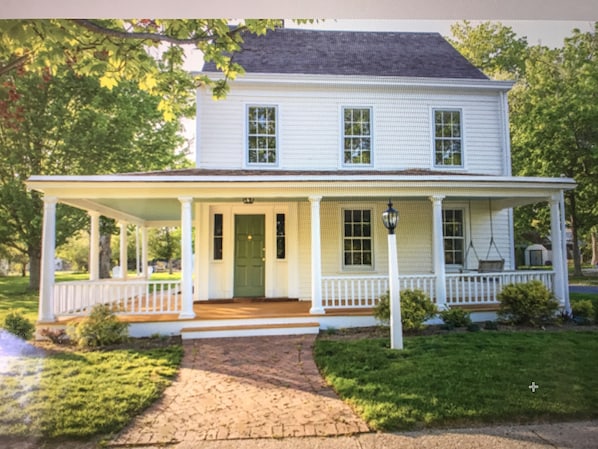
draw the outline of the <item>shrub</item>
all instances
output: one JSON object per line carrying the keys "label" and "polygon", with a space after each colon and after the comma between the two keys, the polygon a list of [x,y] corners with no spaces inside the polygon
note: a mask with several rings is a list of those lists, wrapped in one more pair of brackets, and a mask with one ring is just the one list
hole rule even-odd
{"label": "shrub", "polygon": [[498,315],[500,319],[515,324],[538,326],[555,321],[556,315],[559,308],[559,303],[553,296],[551,291],[546,288],[542,282],[536,280],[523,284],[512,284],[506,285],[498,296],[500,304]]}
{"label": "shrub", "polygon": [[489,320],[485,322],[484,327],[485,330],[498,330],[498,323],[495,321],[491,321]]}
{"label": "shrub", "polygon": [[119,321],[109,305],[95,305],[89,316],[85,318],[79,323],[69,327],[67,331],[70,337],[78,346],[88,348],[105,346],[125,342],[128,338],[128,324]]}
{"label": "shrub", "polygon": [[[401,319],[403,330],[417,330],[423,328],[423,322],[435,316],[437,312],[436,306],[424,292],[420,290],[405,290],[400,292],[401,312]],[[387,292],[379,298],[379,301],[374,311],[374,316],[381,322],[387,325],[390,320],[390,304],[389,293]]]}
{"label": "shrub", "polygon": [[592,324],[595,314],[594,308],[591,300],[588,299],[571,302],[571,306],[572,310],[573,318],[578,324],[587,325]]}
{"label": "shrub", "polygon": [[9,332],[25,340],[30,340],[32,337],[35,330],[35,325],[29,320],[25,317],[21,311],[17,311],[13,310],[8,313],[5,317],[4,323],[3,327]]}
{"label": "shrub", "polygon": [[481,330],[480,326],[476,323],[470,322],[466,327],[468,332],[478,332]]}
{"label": "shrub", "polygon": [[456,308],[452,308],[450,309],[441,311],[440,316],[444,322],[449,328],[462,327],[467,327],[472,322],[471,320],[470,313],[462,309]]}

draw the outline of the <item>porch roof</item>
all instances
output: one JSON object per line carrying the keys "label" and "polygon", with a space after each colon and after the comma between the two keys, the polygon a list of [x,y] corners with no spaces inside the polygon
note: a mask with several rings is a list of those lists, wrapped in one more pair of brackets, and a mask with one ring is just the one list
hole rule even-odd
{"label": "porch roof", "polygon": [[386,200],[390,197],[397,200],[420,199],[442,194],[447,200],[473,201],[493,198],[493,208],[500,209],[544,201],[561,191],[573,189],[576,184],[572,178],[557,178],[494,176],[457,172],[422,170],[338,170],[334,171],[314,170],[230,170],[185,169],[140,173],[80,176],[33,176],[26,182],[29,188],[57,198],[60,202],[131,223],[150,225],[168,221],[178,222],[180,218],[180,197],[190,197],[200,202],[235,202],[247,197],[254,198],[256,202],[306,201],[309,196],[320,196],[325,200]]}

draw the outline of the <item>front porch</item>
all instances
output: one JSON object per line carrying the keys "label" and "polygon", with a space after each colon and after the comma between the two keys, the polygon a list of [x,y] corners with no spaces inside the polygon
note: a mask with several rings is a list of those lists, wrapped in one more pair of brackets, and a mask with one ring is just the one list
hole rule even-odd
{"label": "front porch", "polygon": [[[70,322],[88,314],[95,304],[110,304],[122,321],[130,323],[131,336],[141,337],[157,334],[180,334],[185,338],[204,338],[238,335],[275,335],[301,333],[316,333],[321,329],[366,326],[376,325],[372,312],[379,299],[388,289],[388,276],[324,276],[322,280],[322,313],[313,313],[312,302],[287,299],[258,301],[254,300],[228,300],[198,301],[193,304],[193,318],[180,317],[183,305],[180,281],[155,281],[142,279],[64,282],[57,283],[54,288],[54,309],[55,323],[39,323],[40,327],[62,327]],[[456,273],[446,274],[445,297],[437,296],[437,280],[435,275],[408,275],[399,277],[401,289],[420,289],[427,293],[440,309],[448,307],[462,307],[474,312],[474,319],[484,320],[489,318],[498,305],[497,296],[505,285],[539,280],[550,289],[554,288],[555,271],[544,270],[540,271],[521,271],[486,273]]]}

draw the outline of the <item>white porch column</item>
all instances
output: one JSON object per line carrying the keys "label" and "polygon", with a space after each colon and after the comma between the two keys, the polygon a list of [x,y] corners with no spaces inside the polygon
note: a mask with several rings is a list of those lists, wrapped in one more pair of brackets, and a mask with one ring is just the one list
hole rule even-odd
{"label": "white porch column", "polygon": [[89,211],[88,213],[90,217],[90,237],[89,260],[89,278],[91,281],[95,281],[99,279],[99,253],[100,243],[99,244],[100,237],[100,213],[95,211]]}
{"label": "white porch column", "polygon": [[567,313],[571,314],[570,294],[569,289],[567,252],[566,229],[565,201],[564,196],[564,192],[561,190],[559,194],[559,202],[561,214],[561,229],[562,251],[563,270],[564,298],[565,309]]}
{"label": "white porch column", "polygon": [[321,196],[310,196],[309,199],[311,206],[311,286],[312,306],[310,310],[310,314],[324,314],[325,312],[322,306],[321,253],[321,240],[320,207]]}
{"label": "white porch column", "polygon": [[436,195],[429,198],[433,206],[433,225],[432,229],[433,239],[433,268],[436,279],[435,289],[437,306],[441,310],[446,307],[446,276],[444,260],[444,243],[443,234],[442,205],[443,195]]}
{"label": "white porch column", "polygon": [[140,234],[139,225],[135,225],[135,239],[136,249],[135,247],[136,253],[135,252],[136,258],[136,276],[139,277],[142,272],[142,270],[140,266],[141,259],[140,248]]}
{"label": "white porch column", "polygon": [[41,268],[40,277],[40,297],[38,313],[38,320],[41,322],[51,322],[55,321],[54,310],[54,294],[55,272],[55,247],[56,225],[56,211],[57,197],[44,197],[44,209],[43,218],[42,241]]}
{"label": "white porch column", "polygon": [[142,277],[148,280],[150,276],[148,272],[148,230],[146,226],[141,226],[141,264],[142,262],[141,273]]}
{"label": "white porch column", "polygon": [[562,226],[561,227],[562,215],[560,208],[560,194],[554,194],[550,200],[551,224],[552,261],[555,274],[554,289],[554,293],[556,297],[561,303],[561,305],[565,306],[565,276],[564,272],[566,268],[563,263]]}
{"label": "white porch column", "polygon": [[120,276],[118,276],[122,279],[127,279],[127,260],[128,256],[127,251],[127,223],[123,222],[119,222],[120,236],[120,256],[119,254]]}
{"label": "white porch column", "polygon": [[194,318],[195,314],[193,308],[193,277],[192,232],[192,209],[193,197],[180,197],[181,207],[181,243],[182,265],[182,309],[179,318],[183,319],[188,318]]}

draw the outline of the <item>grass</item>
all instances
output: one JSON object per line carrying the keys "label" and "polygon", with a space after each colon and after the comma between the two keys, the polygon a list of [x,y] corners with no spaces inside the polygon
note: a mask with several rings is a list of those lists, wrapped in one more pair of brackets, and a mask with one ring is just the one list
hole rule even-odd
{"label": "grass", "polygon": [[[316,361],[325,377],[344,400],[351,404],[374,430],[403,430],[428,427],[445,427],[502,423],[518,423],[551,420],[598,418],[598,332],[482,332],[406,338],[404,351],[390,351],[388,339],[337,340],[318,340],[315,349]],[[534,394],[528,387],[533,380],[540,387]]]}
{"label": "grass", "polygon": [[[91,352],[51,351],[29,350],[29,354],[0,357],[0,435],[14,437],[81,438],[114,432],[122,428],[135,416],[157,399],[176,373],[182,357],[182,348],[177,345],[163,348],[140,350],[131,349]],[[4,334],[3,348],[23,347],[23,343],[6,341],[10,338]]]}
{"label": "grass", "polygon": [[[97,352],[73,351],[59,348],[48,351],[40,350],[14,337],[0,329],[0,437],[82,438],[114,432],[125,426],[134,417],[156,400],[178,370],[182,356],[182,348],[177,345],[151,349],[121,349]],[[20,309],[32,321],[37,320],[38,294],[28,291],[28,277],[0,277],[0,328],[9,310]],[[57,281],[87,280],[87,274],[57,273]]]}

